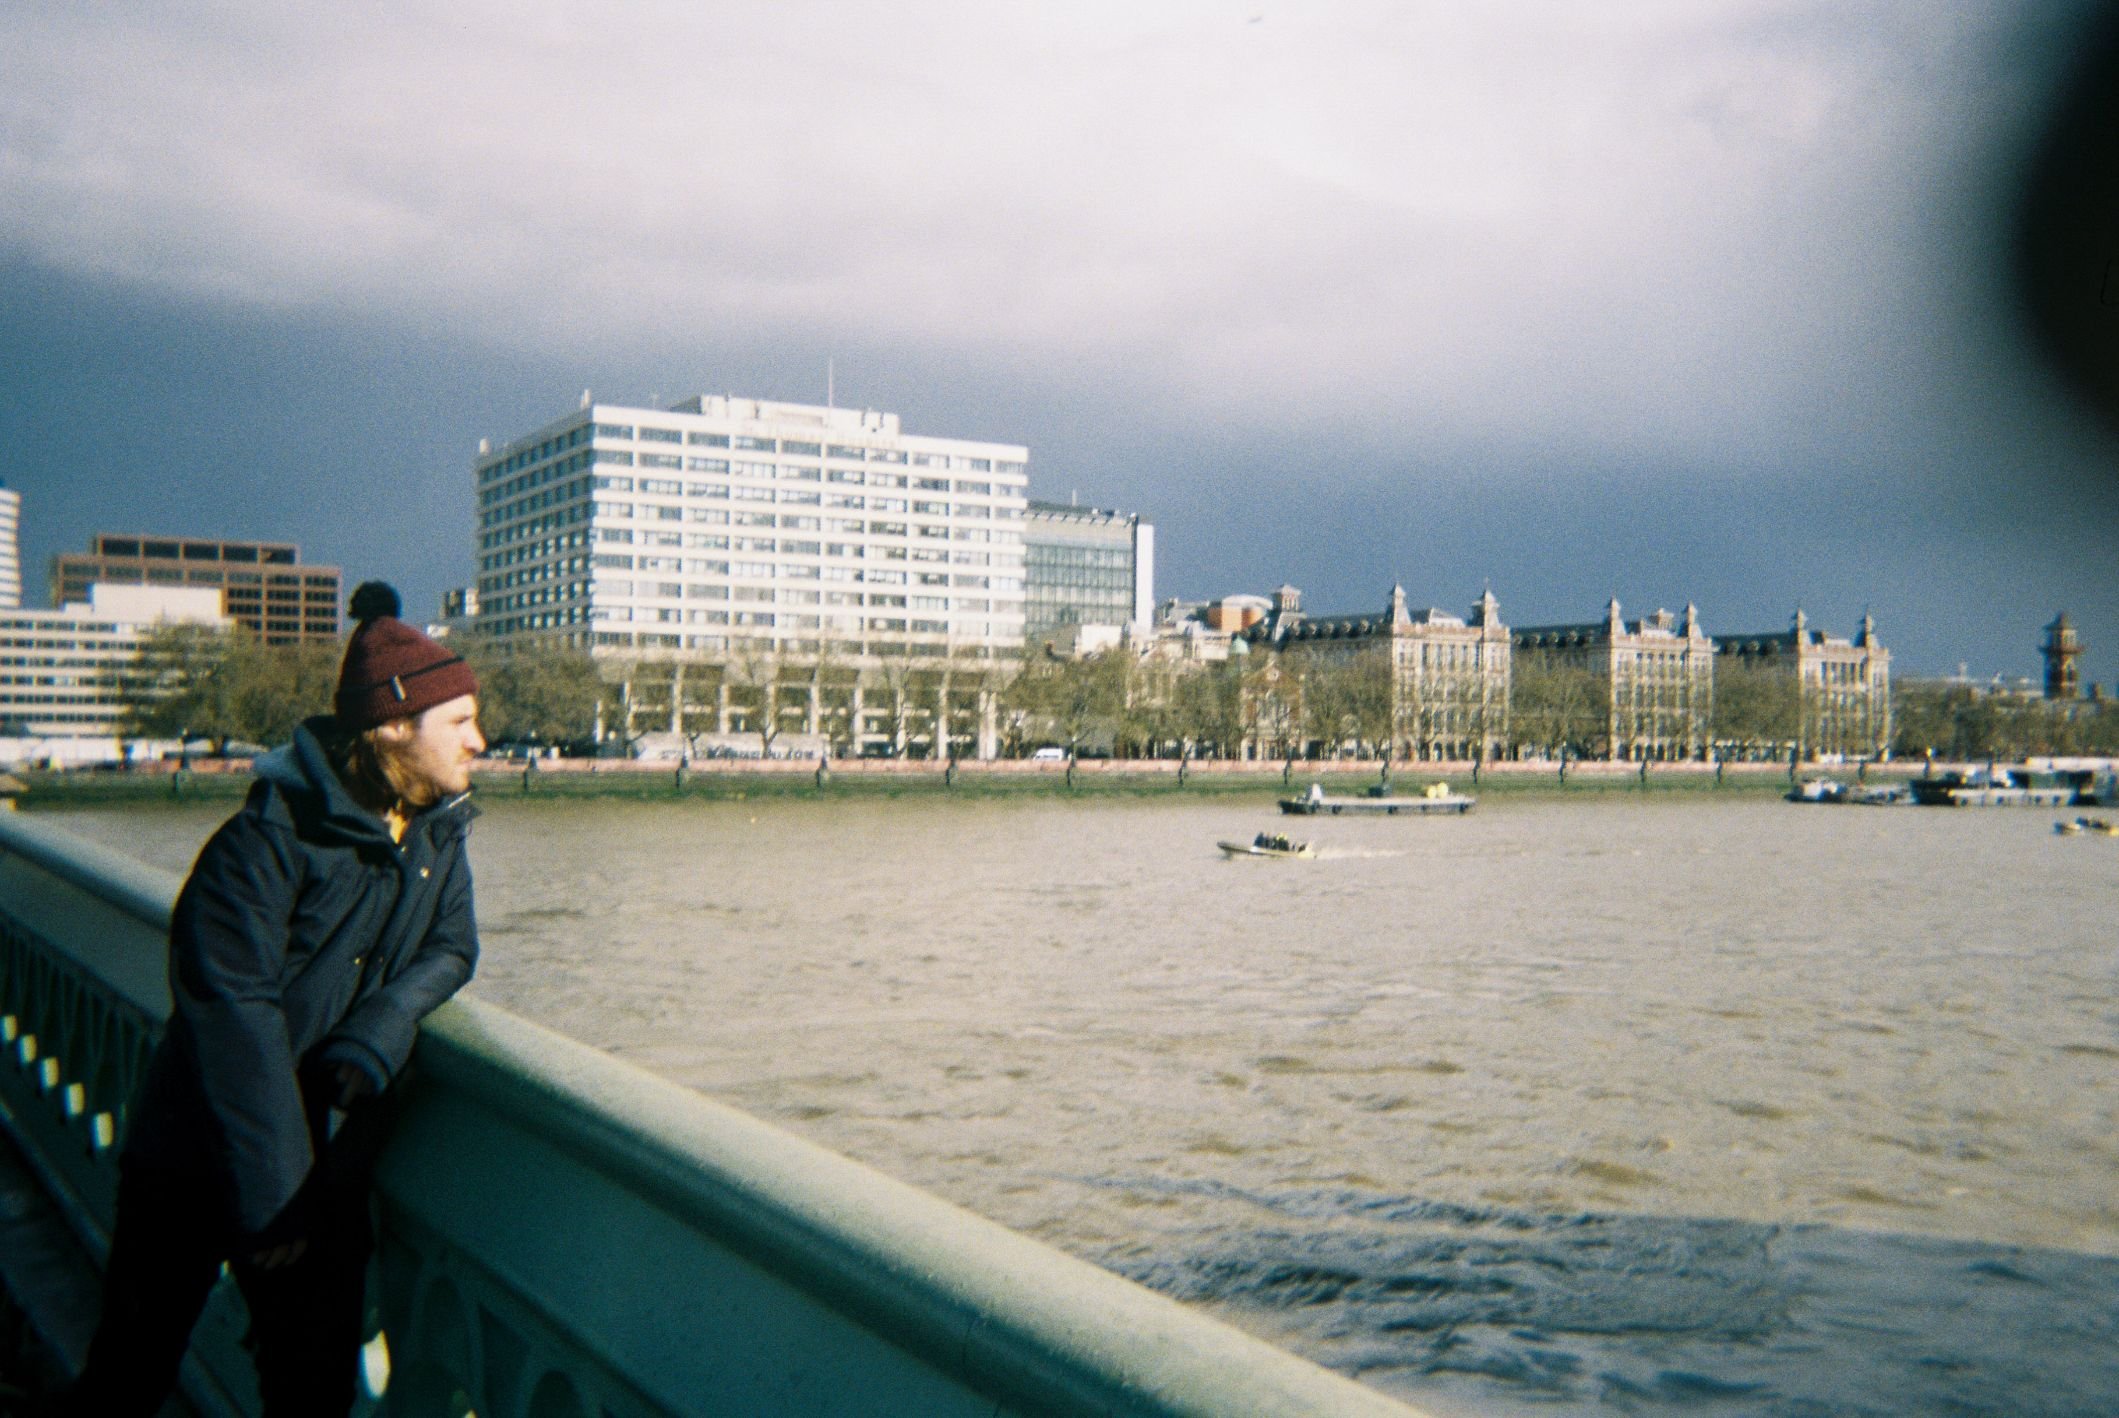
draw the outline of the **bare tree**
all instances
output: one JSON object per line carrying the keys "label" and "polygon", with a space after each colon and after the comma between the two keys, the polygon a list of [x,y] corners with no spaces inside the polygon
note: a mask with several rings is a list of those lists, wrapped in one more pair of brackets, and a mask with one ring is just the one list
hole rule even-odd
{"label": "bare tree", "polygon": [[173,621],[149,629],[131,660],[118,673],[118,696],[123,706],[121,729],[129,737],[206,738],[219,753],[238,740],[267,745],[286,742],[303,718],[330,711],[339,650],[330,642],[271,646],[249,629]]}
{"label": "bare tree", "polygon": [[1801,745],[1805,726],[1805,702],[1792,668],[1725,654],[1715,664],[1714,740],[1732,747],[1744,758],[1776,758]]}
{"label": "bare tree", "polygon": [[1078,756],[1084,744],[1101,737],[1116,738],[1124,702],[1124,690],[1129,652],[1109,651],[1082,659],[1062,659],[1047,655],[1029,656],[1005,693],[1012,710],[1025,716],[1024,742],[1042,736],[1064,742],[1071,756]]}
{"label": "bare tree", "polygon": [[451,647],[471,663],[478,677],[480,716],[485,737],[495,742],[514,740],[556,745],[587,740],[594,731],[597,705],[605,690],[596,663],[586,650],[553,643],[534,643],[505,648],[479,636],[451,640]]}
{"label": "bare tree", "polygon": [[769,641],[758,638],[746,638],[736,642],[728,664],[732,686],[742,689],[747,728],[759,737],[761,757],[771,758],[773,745],[781,732],[780,696],[786,665],[776,647]]}
{"label": "bare tree", "polygon": [[1360,651],[1331,667],[1339,680],[1343,713],[1358,755],[1366,748],[1387,762],[1401,721],[1400,700],[1393,663],[1386,649],[1379,647]]}
{"label": "bare tree", "polygon": [[1525,751],[1578,758],[1604,757],[1611,752],[1609,729],[1609,681],[1587,667],[1547,653],[1529,651],[1514,656],[1511,699],[1508,712],[1509,740],[1520,756]]}

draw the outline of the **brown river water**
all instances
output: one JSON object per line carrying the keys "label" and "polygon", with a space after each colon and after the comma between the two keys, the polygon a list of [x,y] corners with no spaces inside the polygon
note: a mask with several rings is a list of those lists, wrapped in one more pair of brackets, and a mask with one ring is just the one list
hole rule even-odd
{"label": "brown river water", "polygon": [[[2054,836],[2051,812],[1831,807],[1617,793],[1489,800],[1467,818],[1305,821],[1315,861],[1222,860],[1214,842],[1275,826],[1266,793],[1251,801],[492,802],[473,835],[485,956],[472,991],[1187,1301],[1437,1413],[2116,1414],[2119,1394],[2119,839]],[[226,806],[46,817],[178,871]]]}

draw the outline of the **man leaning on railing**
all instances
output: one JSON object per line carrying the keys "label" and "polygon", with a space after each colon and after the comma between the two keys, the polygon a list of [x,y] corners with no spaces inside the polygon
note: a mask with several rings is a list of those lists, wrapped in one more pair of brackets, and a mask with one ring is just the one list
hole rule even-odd
{"label": "man leaning on railing", "polygon": [[59,1401],[59,1412],[93,1418],[154,1414],[171,1390],[192,1329],[225,1260],[247,1301],[265,1414],[278,1418],[345,1414],[354,1400],[366,1264],[372,1248],[368,1179],[385,1117],[381,1101],[409,1058],[419,1020],[469,979],[478,953],[466,843],[470,763],[481,750],[474,675],[465,661],[399,618],[400,600],[389,586],[369,582],[354,592],[352,632],[331,713],[303,723],[290,745],[264,758],[245,805],[204,846],[172,913],[169,971],[174,1008],[130,1113],[101,1318],[82,1377]]}

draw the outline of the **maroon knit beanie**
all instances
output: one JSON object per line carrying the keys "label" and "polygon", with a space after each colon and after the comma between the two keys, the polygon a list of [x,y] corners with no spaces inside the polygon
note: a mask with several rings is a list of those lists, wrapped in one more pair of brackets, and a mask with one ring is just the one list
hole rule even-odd
{"label": "maroon knit beanie", "polygon": [[435,705],[478,692],[471,666],[417,628],[398,618],[401,604],[398,594],[385,582],[365,582],[354,591],[349,609],[358,623],[349,640],[335,696],[335,713],[341,729],[354,734],[396,718],[414,716]]}

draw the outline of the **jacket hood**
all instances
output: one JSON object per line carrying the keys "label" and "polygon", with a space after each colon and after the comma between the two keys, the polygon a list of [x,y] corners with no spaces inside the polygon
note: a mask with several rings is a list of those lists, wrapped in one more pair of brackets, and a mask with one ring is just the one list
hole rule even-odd
{"label": "jacket hood", "polygon": [[[254,775],[274,785],[309,832],[350,841],[394,845],[383,820],[357,803],[331,763],[324,746],[324,737],[334,731],[332,715],[312,716],[297,727],[291,742],[257,759]],[[432,831],[448,820],[466,824],[475,811],[465,793],[438,802],[417,814],[408,830]]]}

